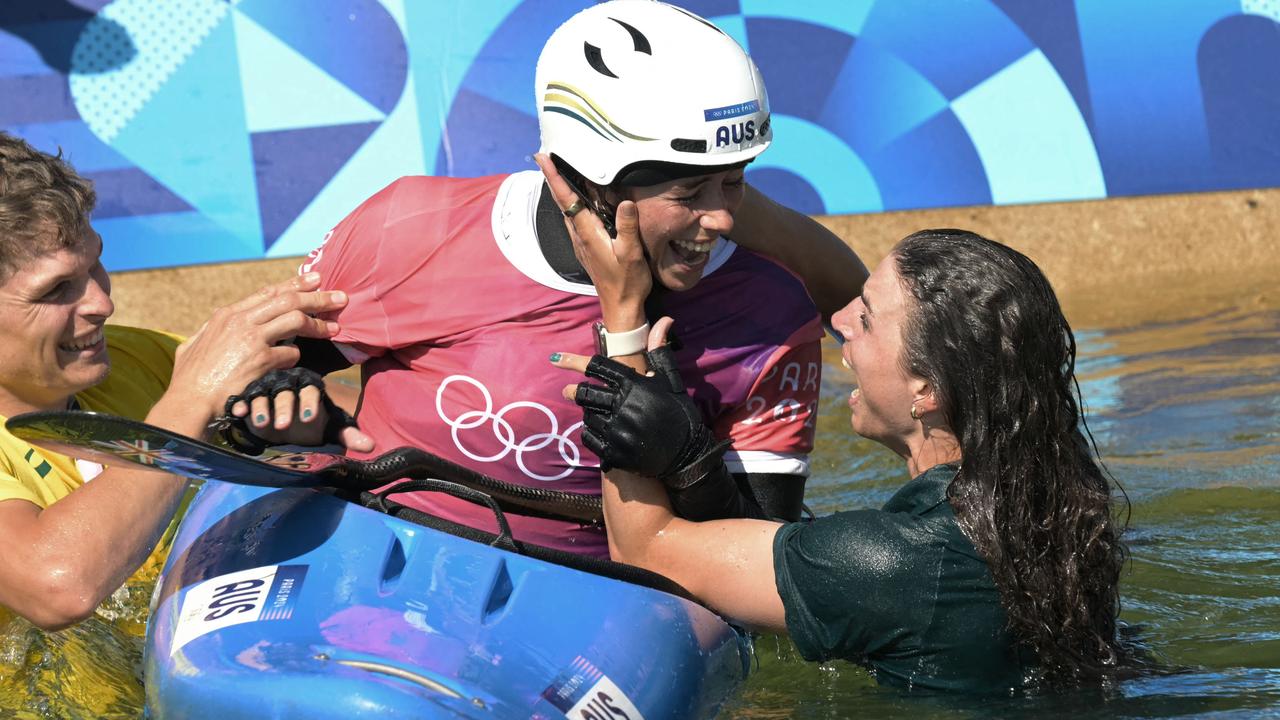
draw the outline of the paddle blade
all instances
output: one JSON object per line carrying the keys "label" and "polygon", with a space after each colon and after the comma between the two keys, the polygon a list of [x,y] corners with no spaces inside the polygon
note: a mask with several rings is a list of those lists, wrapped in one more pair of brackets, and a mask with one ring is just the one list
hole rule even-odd
{"label": "paddle blade", "polygon": [[325,469],[346,460],[340,456],[315,453],[278,454],[261,460],[229,451],[146,423],[106,414],[76,411],[39,411],[15,416],[6,421],[6,427],[14,436],[55,452],[107,465],[125,462],[144,468],[202,480],[214,480],[265,487],[309,487],[325,484]]}

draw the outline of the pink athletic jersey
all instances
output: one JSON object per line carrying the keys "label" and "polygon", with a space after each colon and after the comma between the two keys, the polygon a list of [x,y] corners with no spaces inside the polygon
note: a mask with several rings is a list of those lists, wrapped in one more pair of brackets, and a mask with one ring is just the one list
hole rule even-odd
{"label": "pink athletic jersey", "polygon": [[[342,327],[335,341],[351,361],[363,364],[363,393],[358,422],[377,442],[377,454],[405,445],[419,447],[501,480],[521,485],[599,495],[601,488],[597,458],[581,444],[582,410],[561,396],[562,387],[581,378],[548,364],[551,352],[593,353],[592,325],[600,316],[594,287],[561,279],[543,259],[533,228],[543,177],[536,171],[467,179],[406,176],[384,189],[343,219],[301,268],[321,272],[324,288],[347,291],[350,303],[334,317]],[[676,355],[692,395],[718,436],[734,440],[727,461],[734,472],[807,474],[819,391],[821,326],[815,308],[799,281],[779,265],[721,239],[713,251],[703,278],[691,291],[667,294],[664,311],[673,317],[681,349]],[[508,514],[516,539],[585,554],[607,557],[606,538],[601,528]],[[449,520],[492,531],[497,527],[489,509],[436,493],[404,493],[391,499]]]}

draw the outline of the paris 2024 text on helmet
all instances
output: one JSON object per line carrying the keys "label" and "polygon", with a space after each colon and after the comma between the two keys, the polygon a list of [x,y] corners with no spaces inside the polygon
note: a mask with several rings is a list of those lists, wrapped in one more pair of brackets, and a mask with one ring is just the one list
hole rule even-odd
{"label": "paris 2024 text on helmet", "polygon": [[714,172],[727,166],[744,164],[765,150],[772,140],[767,94],[758,68],[737,42],[709,22],[685,10],[654,0],[614,0],[585,9],[561,25],[547,41],[537,63],[535,85],[543,152],[558,158],[594,184],[649,185],[667,175],[689,175]]}

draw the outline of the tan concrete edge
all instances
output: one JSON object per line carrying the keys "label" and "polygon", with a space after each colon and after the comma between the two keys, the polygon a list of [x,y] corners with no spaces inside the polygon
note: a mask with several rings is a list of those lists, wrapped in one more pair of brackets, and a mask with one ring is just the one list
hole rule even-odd
{"label": "tan concrete edge", "polygon": [[1037,263],[1051,280],[1072,323],[1079,327],[1115,327],[1197,316],[1224,309],[1280,308],[1276,277],[1280,277],[1280,245],[1275,234],[1280,225],[1280,188],[1014,206],[957,208],[818,218],[857,250],[869,264],[879,261],[899,238],[922,228],[956,227],[971,230],[1019,249]]}
{"label": "tan concrete edge", "polygon": [[[1280,307],[1280,248],[1273,230],[1280,227],[1280,188],[1016,206],[955,208],[818,218],[853,246],[870,265],[878,262],[899,238],[922,228],[957,227],[972,230],[1020,249],[1040,265],[1054,285],[1074,326],[1085,328],[1125,326],[1202,315],[1225,309],[1272,309]],[[192,333],[213,308],[240,298],[262,285],[291,276],[300,261],[296,258],[118,273],[114,274],[117,322]]]}

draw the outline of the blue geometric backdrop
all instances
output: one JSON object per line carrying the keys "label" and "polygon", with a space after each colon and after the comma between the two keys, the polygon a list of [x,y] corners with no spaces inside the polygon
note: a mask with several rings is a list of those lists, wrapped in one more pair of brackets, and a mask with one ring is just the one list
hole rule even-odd
{"label": "blue geometric backdrop", "polygon": [[[476,175],[530,169],[538,141],[532,86],[537,51],[558,23],[592,2],[563,0],[5,0],[0,3],[0,126],[51,152],[60,147],[77,168],[96,182],[100,200],[94,223],[106,240],[106,264],[112,270],[304,254],[349,210],[392,179],[405,174]],[[1280,185],[1280,0],[685,0],[684,6],[711,19],[748,49],[766,77],[774,119],[775,145],[748,169],[749,180],[777,199],[806,212],[831,214],[973,204],[1003,204]]]}

